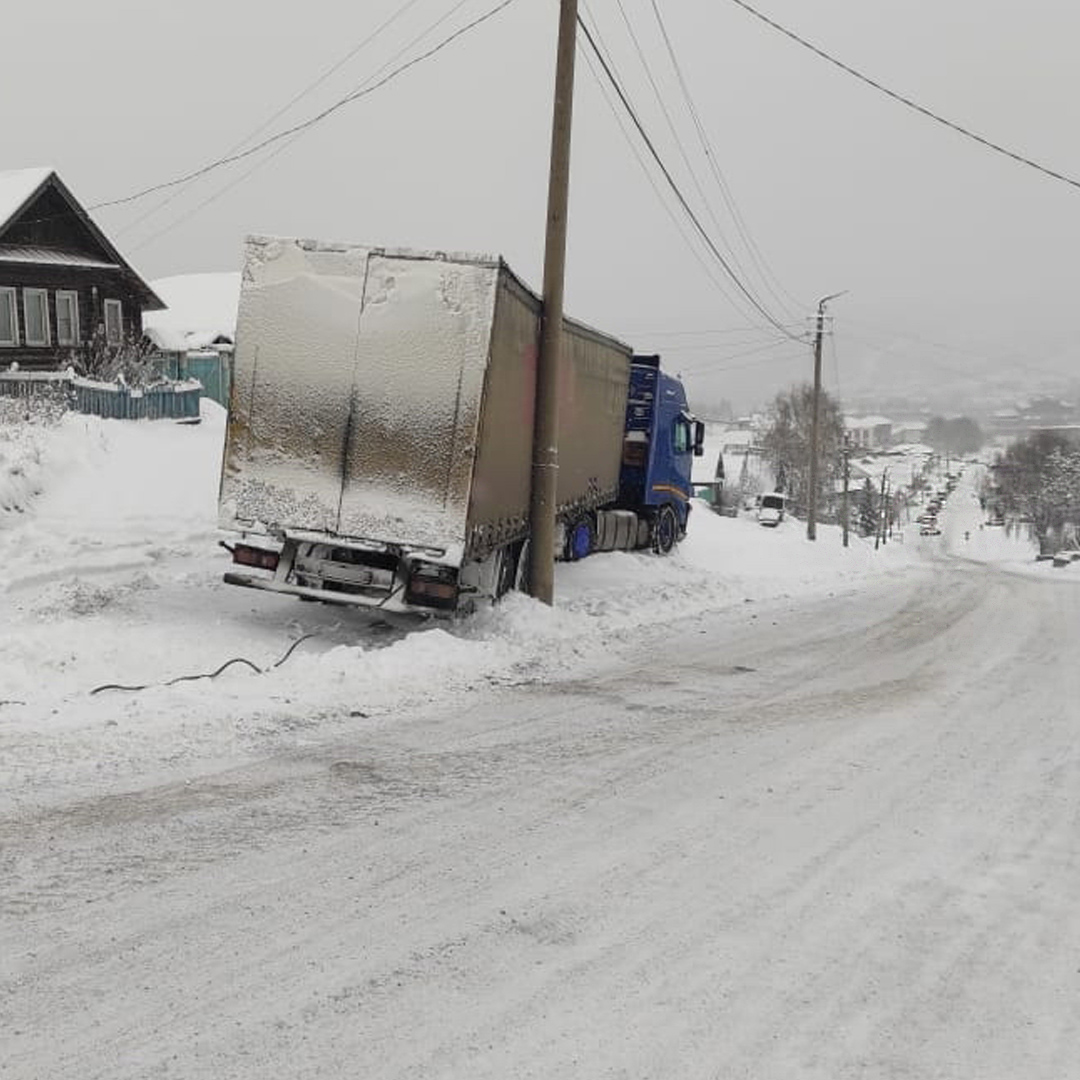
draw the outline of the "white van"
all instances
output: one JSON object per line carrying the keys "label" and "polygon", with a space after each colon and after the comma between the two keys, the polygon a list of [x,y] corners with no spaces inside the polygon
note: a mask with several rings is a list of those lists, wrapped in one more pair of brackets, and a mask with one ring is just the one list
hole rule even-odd
{"label": "white van", "polygon": [[770,527],[775,527],[783,520],[786,507],[786,498],[783,494],[774,492],[760,496],[757,513],[757,519],[760,524]]}

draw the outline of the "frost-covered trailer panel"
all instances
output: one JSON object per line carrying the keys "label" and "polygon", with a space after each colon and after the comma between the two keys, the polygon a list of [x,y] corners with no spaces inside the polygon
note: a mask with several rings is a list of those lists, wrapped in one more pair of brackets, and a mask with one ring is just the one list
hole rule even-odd
{"label": "frost-covered trailer panel", "polygon": [[499,269],[497,260],[454,261],[353,246],[254,238],[248,240],[239,312],[234,384],[221,492],[221,523],[223,527],[389,540],[403,545],[461,550],[465,539],[472,461]]}
{"label": "frost-covered trailer panel", "polygon": [[[491,353],[484,387],[469,517],[470,527],[467,555],[480,558],[501,544],[524,537],[528,530],[536,372],[540,335],[541,301],[503,264],[500,271],[492,330]],[[557,511],[561,515],[598,506],[617,497],[631,355],[630,347],[578,323],[564,319],[559,397],[559,466],[556,491]]]}
{"label": "frost-covered trailer panel", "polygon": [[[227,528],[279,535],[318,535],[428,550],[452,566],[483,556],[527,532],[535,376],[541,304],[499,259],[412,252],[254,237],[248,241],[238,323],[235,377],[221,489],[221,524]],[[578,324],[565,322],[561,391],[559,509],[596,507],[617,494],[630,356],[628,347]]]}

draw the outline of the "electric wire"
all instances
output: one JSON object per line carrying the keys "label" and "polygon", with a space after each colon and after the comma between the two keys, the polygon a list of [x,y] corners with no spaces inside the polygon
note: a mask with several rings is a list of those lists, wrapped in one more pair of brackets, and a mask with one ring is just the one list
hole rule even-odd
{"label": "electric wire", "polygon": [[[654,330],[638,331],[635,336],[652,338],[659,337],[679,337],[717,335],[726,335],[773,332],[771,327],[767,329],[758,325],[741,327],[729,327],[708,329],[676,330]],[[789,328],[803,324],[794,322],[788,324]]]}
{"label": "electric wire", "polygon": [[[720,357],[716,357],[705,361],[697,366],[684,366],[680,368],[688,374],[703,374],[717,371],[730,370],[726,365],[730,361],[771,351],[781,347],[791,348],[793,343],[785,339],[778,339],[758,346]],[[753,366],[749,364],[741,365],[737,367]],[[770,362],[762,360],[757,362],[763,363]],[[801,342],[798,344],[808,344],[808,342]]]}
{"label": "electric wire", "polygon": [[88,692],[90,697],[107,690],[115,690],[127,692],[135,692],[148,689],[154,686],[168,687],[184,682],[215,678],[233,665],[243,665],[251,669],[257,674],[266,674],[284,664],[301,643],[317,635],[313,631],[295,639],[281,657],[265,668],[261,668],[246,657],[233,657],[223,663],[212,672],[189,674],[178,676],[161,683],[130,685],[111,683],[99,685]]}
{"label": "electric wire", "polygon": [[705,275],[729,304],[738,309],[738,302],[729,291],[729,287],[720,277],[714,263],[707,262],[664,195],[624,122],[621,114],[608,91],[608,85],[597,70],[591,55],[579,41],[578,48],[589,69],[625,140],[663,209]]}
{"label": "electric wire", "polygon": [[762,22],[841,70],[912,110],[992,151],[1075,188],[1080,188],[1080,181],[1031,159],[940,115],[900,93],[895,91],[831,55],[756,9],[744,0],[730,0],[735,4]]}
{"label": "electric wire", "polygon": [[[235,188],[286,150],[306,133],[306,129],[297,132],[277,145],[275,149],[237,177],[223,185],[209,196],[166,226],[147,237],[131,249],[133,253],[142,249],[171,232]],[[459,0],[456,4],[400,49],[378,69],[354,90],[368,85],[401,57],[467,4],[470,0]],[[314,88],[323,80],[316,80],[308,88]],[[288,105],[276,113],[275,118],[288,109]],[[303,97],[302,93],[294,96],[293,103]],[[239,144],[241,146],[252,138],[253,133]],[[401,11],[405,10],[418,0],[412,0]],[[272,121],[268,121],[259,130],[263,130]],[[349,56],[355,55],[358,49],[354,49]],[[380,29],[390,24],[388,20]],[[341,66],[342,60],[333,70]],[[372,40],[374,33],[366,41]]]}
{"label": "electric wire", "polygon": [[599,48],[588,26],[579,14],[578,23],[588,43],[615,92],[680,205],[724,272],[758,312],[783,335],[799,341],[754,295],[740,278],[703,225],[674,179],[629,101],[625,92]]}
{"label": "electric wire", "polygon": [[225,166],[252,156],[267,147],[300,132],[308,130],[349,104],[375,92],[405,72],[437,54],[456,40],[502,12],[516,0],[502,0],[498,4],[452,33],[431,48],[394,69],[378,81],[348,94],[309,118],[264,139],[247,149],[223,156],[186,174],[148,187],[123,197],[96,203],[88,208],[94,210],[131,203],[156,192],[173,188]]}
{"label": "electric wire", "polygon": [[[770,364],[787,362],[792,364],[802,362],[805,358],[805,354],[793,352],[787,355],[756,359],[736,364],[727,364],[712,366],[695,370],[686,370],[685,375],[689,380],[698,376],[711,375],[733,371],[759,367]],[[790,347],[792,343],[785,343]]]}
{"label": "electric wire", "polygon": [[657,0],[649,0],[670,61],[680,87],[685,105],[694,125],[705,157],[725,205],[750,256],[767,289],[783,310],[787,307],[783,297],[798,311],[805,310],[805,305],[784,288],[755,241],[741,213],[725,176],[719,166],[716,155],[675,51]]}
{"label": "electric wire", "polygon": [[[268,128],[350,61],[421,0],[408,0],[344,55],[323,71],[272,114],[226,150],[226,154],[235,153]],[[122,236],[182,196],[194,180],[171,192],[162,200],[131,221],[116,230],[116,236]],[[186,221],[190,214],[179,220]],[[158,233],[149,239],[157,239]]]}
{"label": "electric wire", "polygon": [[[695,169],[659,86],[653,74],[651,66],[642,48],[622,0],[616,0],[622,19],[675,145],[690,177],[696,191],[716,231],[718,237],[728,251],[733,265],[738,272],[745,275],[745,270],[734,255],[733,248],[724,231]],[[585,2],[583,6],[596,27],[596,19]],[[603,46],[603,41],[597,28],[597,38]],[[607,49],[608,57],[611,62],[611,50]]]}

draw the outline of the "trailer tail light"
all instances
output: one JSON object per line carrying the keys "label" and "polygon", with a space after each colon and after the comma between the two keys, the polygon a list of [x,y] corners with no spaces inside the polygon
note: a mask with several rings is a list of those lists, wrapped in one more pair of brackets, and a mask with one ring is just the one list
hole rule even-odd
{"label": "trailer tail light", "polygon": [[412,568],[404,598],[408,603],[442,609],[453,609],[457,606],[458,592],[457,571],[454,567],[425,563],[415,563]]}
{"label": "trailer tail light", "polygon": [[245,544],[237,543],[232,549],[232,555],[234,563],[246,566],[275,571],[279,563],[280,555],[278,551],[270,550]]}

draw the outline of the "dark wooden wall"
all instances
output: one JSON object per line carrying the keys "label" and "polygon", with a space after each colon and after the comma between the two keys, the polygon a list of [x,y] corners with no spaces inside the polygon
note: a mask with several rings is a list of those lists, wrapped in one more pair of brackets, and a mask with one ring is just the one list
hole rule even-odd
{"label": "dark wooden wall", "polygon": [[[88,343],[98,326],[104,322],[104,299],[116,299],[122,302],[125,333],[139,338],[142,333],[142,316],[140,301],[130,289],[122,272],[85,268],[0,262],[0,285],[17,287],[17,311],[20,345],[15,347],[0,346],[0,369],[5,369],[15,360],[23,370],[45,370],[66,367],[71,361],[73,348],[56,344],[56,290],[77,291],[79,311],[79,334],[82,345]],[[24,345],[25,335],[22,291],[24,287],[48,289],[48,301],[51,343],[48,347]]]}

